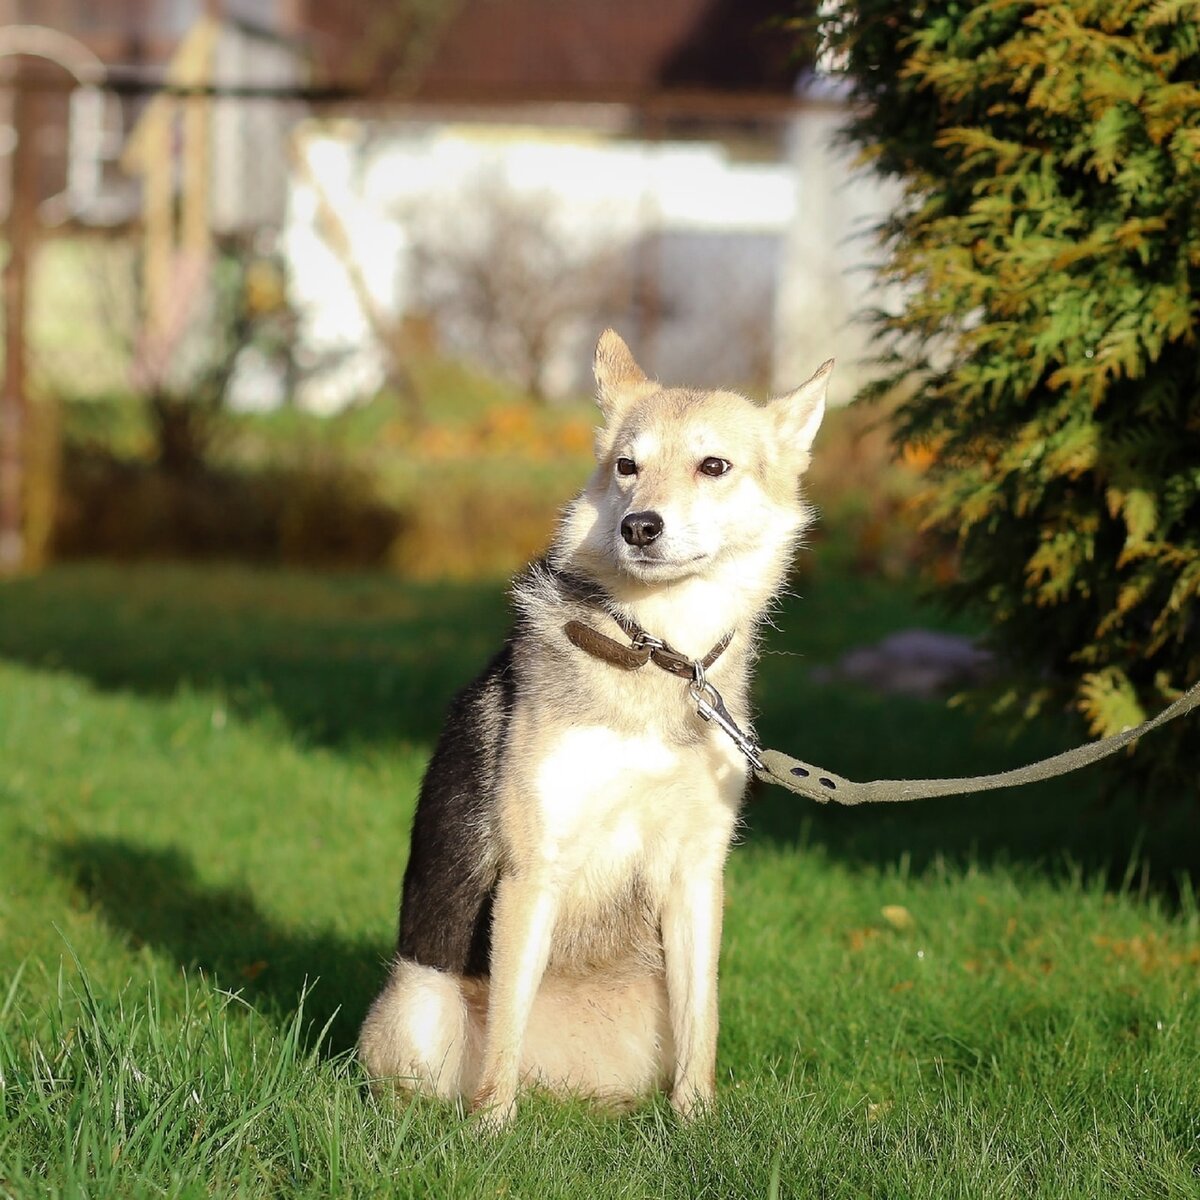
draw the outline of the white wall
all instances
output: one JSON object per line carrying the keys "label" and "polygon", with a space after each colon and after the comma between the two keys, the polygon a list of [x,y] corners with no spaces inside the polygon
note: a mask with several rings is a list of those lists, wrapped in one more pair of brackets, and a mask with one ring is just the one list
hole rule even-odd
{"label": "white wall", "polygon": [[[653,270],[665,299],[652,343],[642,348],[648,368],[667,377],[701,383],[716,382],[715,372],[739,374],[743,365],[726,343],[746,316],[730,308],[752,296],[766,297],[759,323],[769,326],[776,282],[774,264],[795,212],[796,184],[788,163],[737,162],[716,142],[643,142],[609,139],[588,131],[548,131],[532,127],[398,126],[371,129],[356,122],[331,129],[312,124],[299,131],[300,146],[321,191],[340,214],[375,302],[390,315],[402,313],[407,303],[406,266],[409,238],[433,219],[472,236],[472,199],[486,179],[543,206],[560,237],[585,254],[589,248],[625,244],[638,271]],[[349,399],[345,392],[380,377],[379,356],[343,265],[321,235],[315,189],[300,176],[294,176],[284,245],[291,269],[294,302],[302,313],[303,337],[314,358],[342,358],[342,369],[310,382],[300,402],[325,410]],[[552,391],[586,390],[590,344],[605,321],[614,320],[636,342],[645,314],[600,311],[564,336],[552,357],[548,380]],[[730,253],[741,241],[748,253]]]}
{"label": "white wall", "polygon": [[852,273],[864,250],[848,237],[882,201],[877,185],[851,180],[843,156],[826,148],[826,115],[803,113],[777,162],[738,160],[719,141],[630,141],[584,129],[307,122],[295,135],[308,170],[292,175],[284,245],[307,358],[326,367],[305,381],[299,403],[322,412],[335,409],[383,382],[383,359],[344,267],[322,234],[313,180],[341,218],[360,270],[378,310],[396,319],[411,301],[406,271],[411,237],[434,221],[469,239],[479,216],[471,209],[483,178],[546,206],[547,220],[572,248],[625,244],[635,272],[651,273],[661,297],[654,320],[633,308],[598,311],[564,334],[551,356],[547,381],[551,392],[588,391],[591,343],[610,320],[629,338],[647,369],[665,379],[700,384],[741,383],[766,374],[780,387],[792,387],[832,353],[841,359],[839,398],[863,347],[847,324],[847,311],[861,300],[869,281]]}

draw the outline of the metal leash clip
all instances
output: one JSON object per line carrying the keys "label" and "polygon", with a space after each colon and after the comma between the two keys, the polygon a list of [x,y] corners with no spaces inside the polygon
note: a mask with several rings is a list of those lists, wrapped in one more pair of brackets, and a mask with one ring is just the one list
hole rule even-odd
{"label": "metal leash clip", "polygon": [[715,722],[756,769],[765,769],[757,743],[741,729],[728,711],[718,690],[706,679],[703,666],[698,660],[693,665],[694,673],[693,682],[689,688],[689,694],[696,706],[697,713],[705,722]]}

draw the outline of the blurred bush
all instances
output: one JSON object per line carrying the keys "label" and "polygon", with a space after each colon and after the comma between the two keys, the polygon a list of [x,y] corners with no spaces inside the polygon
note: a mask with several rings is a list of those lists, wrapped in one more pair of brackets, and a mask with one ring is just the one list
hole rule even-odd
{"label": "blurred bush", "polygon": [[382,567],[417,578],[492,576],[510,573],[547,545],[559,505],[583,482],[590,462],[592,411],[590,403],[546,411],[512,388],[443,360],[415,357],[411,366],[412,379],[431,404],[416,420],[405,398],[387,394],[328,418],[288,407],[269,413],[240,413],[205,405],[203,443],[185,457],[164,453],[161,410],[143,397],[113,395],[64,403],[64,444],[50,545],[51,556],[136,558],[215,557],[326,567]]}
{"label": "blurred bush", "polygon": [[[549,409],[497,380],[433,356],[411,359],[411,377],[426,401],[417,420],[403,397],[386,394],[328,418],[287,407],[267,414],[213,410],[202,454],[181,461],[163,454],[159,415],[130,395],[75,401],[64,406],[64,448],[50,545],[59,557],[222,558],[325,567],[379,567],[420,579],[506,576],[546,548],[560,508],[582,486],[592,468],[592,434],[598,415],[589,399]],[[824,569],[892,578],[913,575],[932,544],[917,531],[910,502],[920,483],[919,463],[895,461],[880,414],[860,409],[833,410],[821,432],[807,491],[821,516],[810,535],[814,550],[798,560],[803,573]]]}
{"label": "blurred bush", "polygon": [[[1194,5],[1172,0],[1045,0],[1037,4],[936,0],[916,6],[864,0],[856,5],[824,5],[816,20],[831,62],[842,69],[858,101],[849,133],[876,167],[904,182],[907,197],[887,222],[887,278],[904,292],[903,307],[878,321],[892,371],[882,387],[907,385],[897,425],[901,447],[933,456],[924,510],[930,525],[959,544],[959,576],[946,594],[984,615],[998,647],[1026,673],[1007,699],[1013,711],[1031,715],[1041,705],[1071,702],[1099,735],[1138,723],[1200,677],[1200,379],[1196,349],[1200,302],[1200,30]],[[1199,740],[1192,722],[1156,735],[1153,752],[1135,760],[1140,787],[1154,773],[1160,794],[1196,796]]]}
{"label": "blurred bush", "polygon": [[627,250],[607,238],[587,239],[572,208],[548,193],[519,191],[491,172],[484,172],[465,186],[460,202],[451,213],[427,203],[405,214],[412,241],[411,280],[418,308],[432,316],[444,344],[453,352],[507,378],[538,402],[547,399],[546,370],[565,333],[579,320],[603,312],[629,295],[632,283]]}
{"label": "blurred bush", "polygon": [[891,438],[890,409],[881,410],[854,405],[830,411],[821,428],[805,483],[805,494],[818,511],[818,520],[806,537],[814,552],[800,555],[796,568],[807,576],[827,569],[839,574],[858,574],[887,579],[910,579],[930,569],[935,579],[944,581],[954,576],[956,556],[949,540],[921,529],[915,501],[923,485],[929,458],[913,451],[898,457]]}
{"label": "blurred bush", "polygon": [[60,557],[171,558],[218,558],[324,566],[369,566],[386,564],[406,524],[402,512],[380,500],[369,474],[336,455],[322,454],[253,469],[200,465],[180,475],[158,463],[130,462],[98,446],[67,444],[52,548]]}
{"label": "blurred bush", "polygon": [[546,549],[553,533],[558,504],[564,498],[543,482],[499,477],[491,473],[456,472],[451,479],[434,481],[431,492],[409,509],[410,520],[393,550],[391,564],[406,576],[423,579],[505,577]]}

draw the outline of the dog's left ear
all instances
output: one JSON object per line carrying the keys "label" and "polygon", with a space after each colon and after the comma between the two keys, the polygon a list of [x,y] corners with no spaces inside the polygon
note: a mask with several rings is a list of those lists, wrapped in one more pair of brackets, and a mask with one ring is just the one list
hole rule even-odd
{"label": "dog's left ear", "polygon": [[811,377],[792,392],[771,401],[768,408],[775,418],[777,434],[782,448],[791,453],[803,455],[805,462],[825,412],[827,386],[836,360],[831,358],[823,363]]}
{"label": "dog's left ear", "polygon": [[597,400],[606,420],[610,421],[640,385],[647,383],[647,377],[637,364],[628,346],[616,331],[610,328],[602,333],[597,343],[594,360],[594,373],[597,386]]}

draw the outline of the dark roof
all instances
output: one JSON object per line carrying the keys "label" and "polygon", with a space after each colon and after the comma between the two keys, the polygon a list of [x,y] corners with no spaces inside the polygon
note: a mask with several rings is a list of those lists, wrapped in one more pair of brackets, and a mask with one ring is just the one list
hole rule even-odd
{"label": "dark roof", "polygon": [[[476,104],[596,100],[636,103],[684,93],[716,101],[738,95],[751,103],[788,100],[800,65],[793,54],[797,38],[781,25],[781,0],[426,0],[420,5],[390,0],[223,0],[213,6],[227,20],[249,29],[242,17],[255,15],[254,32],[305,43],[311,55],[318,83],[433,102]],[[16,18],[45,23],[76,35],[109,65],[152,67],[163,65],[205,5],[174,0],[11,0]]]}
{"label": "dark roof", "polygon": [[460,10],[446,25],[416,87],[416,99],[493,102],[532,100],[638,100],[671,91],[725,92],[790,98],[799,66],[793,55],[795,40],[779,23],[779,0],[465,0]]}

